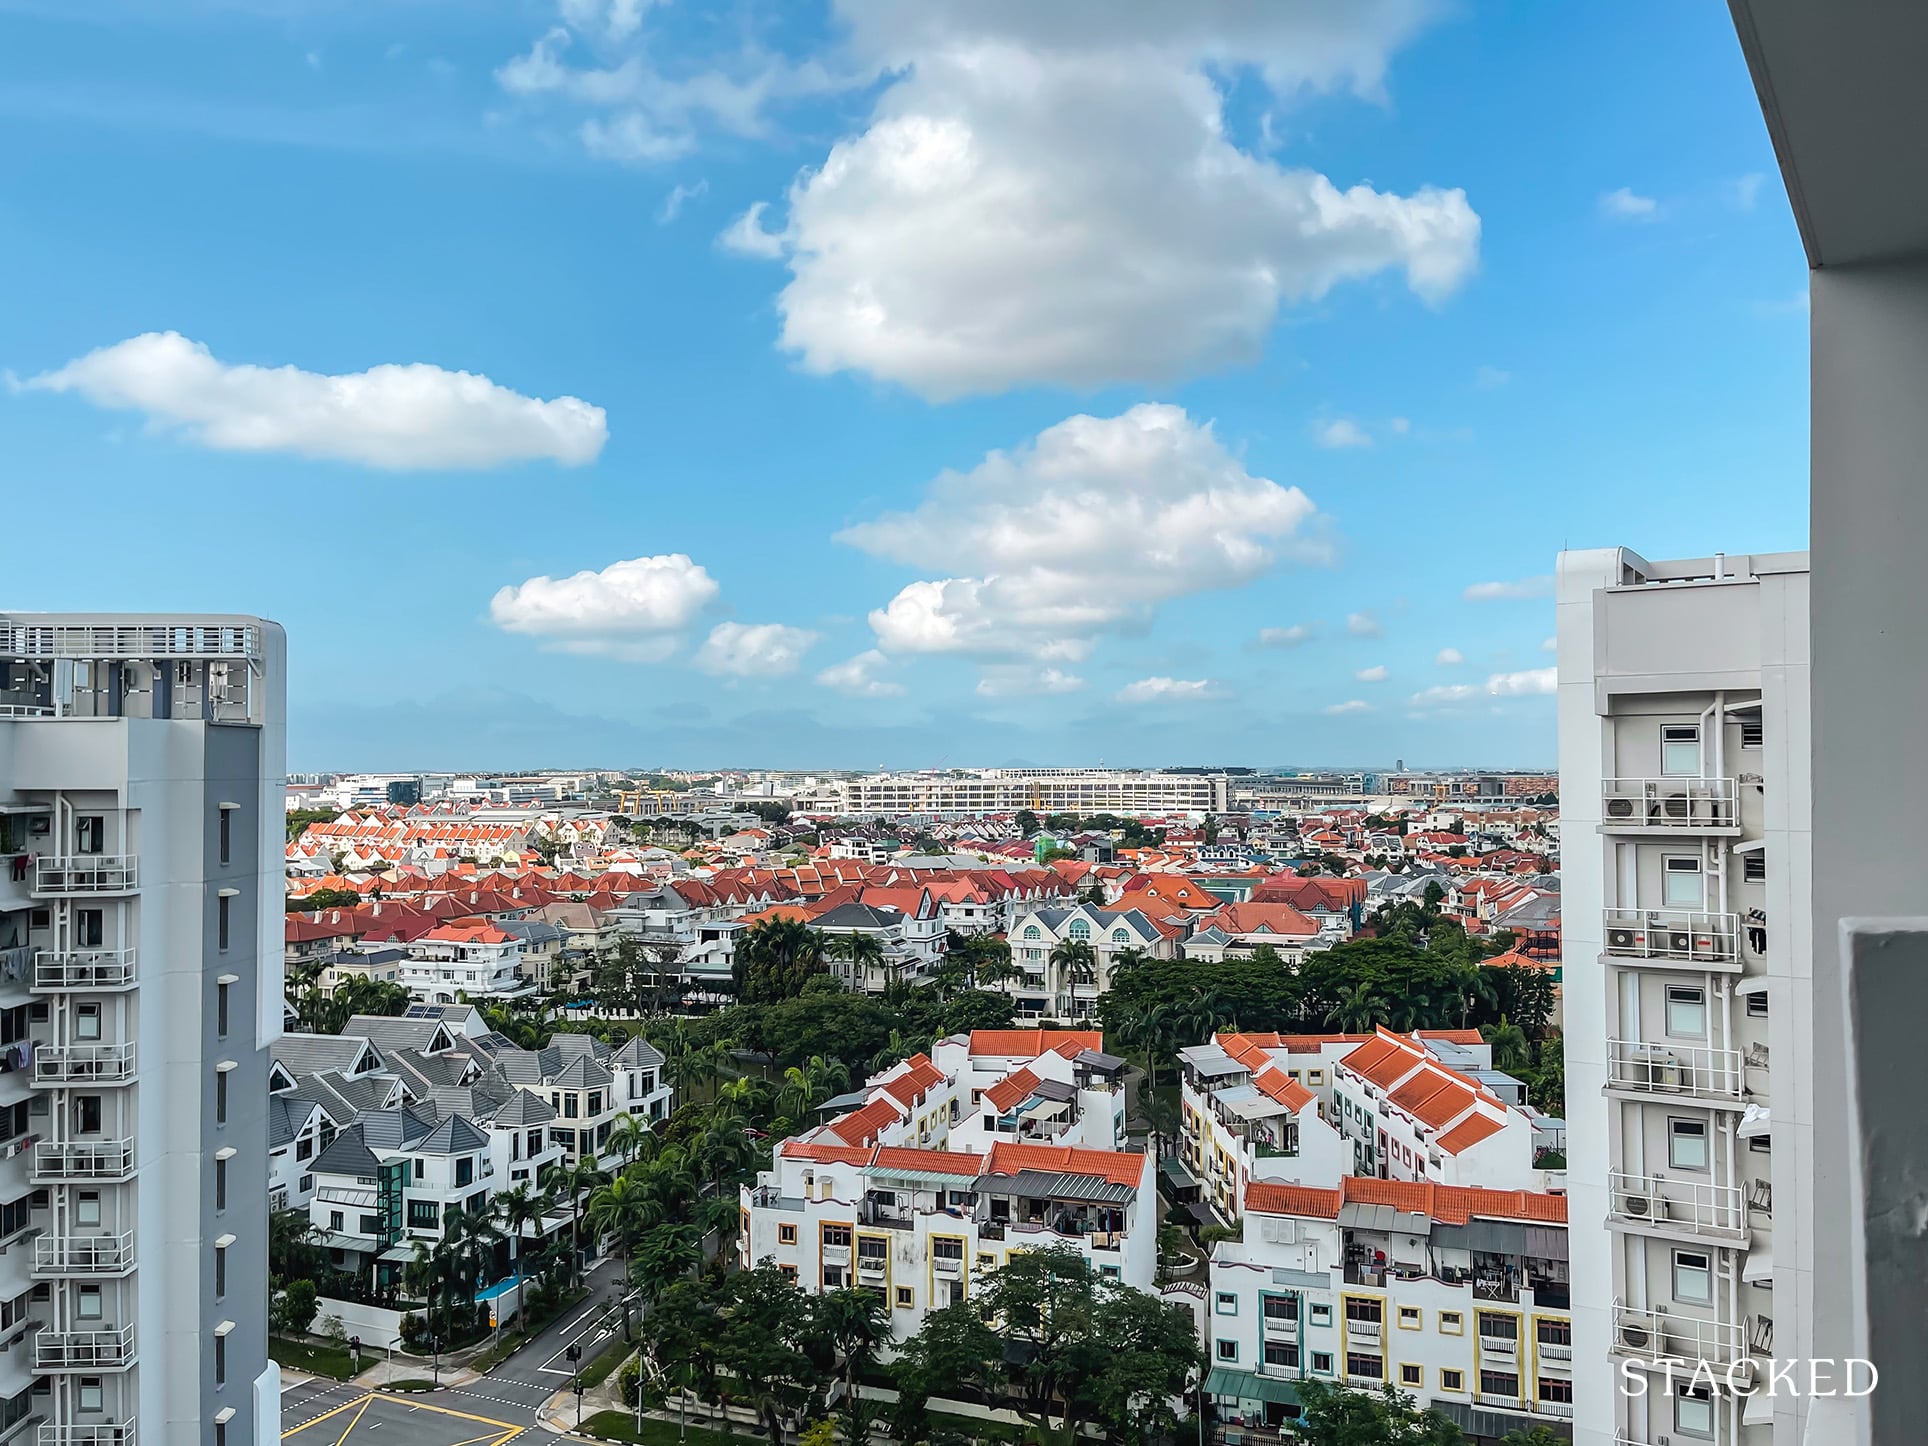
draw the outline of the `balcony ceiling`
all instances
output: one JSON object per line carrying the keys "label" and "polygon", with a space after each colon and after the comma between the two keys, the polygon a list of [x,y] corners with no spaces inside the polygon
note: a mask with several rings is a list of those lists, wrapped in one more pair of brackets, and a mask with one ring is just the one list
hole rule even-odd
{"label": "balcony ceiling", "polygon": [[1928,132],[1928,85],[1923,84],[1923,58],[1928,56],[1928,6],[1920,0],[1730,0],[1730,6],[1812,267],[1878,262],[1928,252],[1928,150],[1919,142]]}

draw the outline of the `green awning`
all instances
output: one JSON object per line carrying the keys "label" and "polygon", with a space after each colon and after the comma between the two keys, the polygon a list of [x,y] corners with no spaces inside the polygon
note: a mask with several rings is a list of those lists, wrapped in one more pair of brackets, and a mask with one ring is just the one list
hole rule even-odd
{"label": "green awning", "polygon": [[1289,1380],[1221,1367],[1210,1370],[1206,1384],[1206,1393],[1216,1398],[1266,1402],[1297,1407],[1299,1400],[1295,1385]]}
{"label": "green awning", "polygon": [[1161,1169],[1176,1188],[1196,1188],[1200,1183],[1180,1157],[1167,1155],[1161,1158]]}

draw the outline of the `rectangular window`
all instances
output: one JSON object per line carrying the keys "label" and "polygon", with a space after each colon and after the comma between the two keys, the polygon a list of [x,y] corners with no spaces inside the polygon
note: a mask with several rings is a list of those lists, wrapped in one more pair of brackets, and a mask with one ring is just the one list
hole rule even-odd
{"label": "rectangular window", "polygon": [[896,1287],[896,1304],[898,1308],[911,1308],[913,1304],[913,1290],[909,1287]]}
{"label": "rectangular window", "polygon": [[1327,1352],[1313,1352],[1311,1357],[1312,1363],[1312,1370],[1317,1374],[1330,1375],[1332,1371],[1332,1355]]}
{"label": "rectangular window", "polygon": [[1702,907],[1704,896],[1701,858],[1684,854],[1663,856],[1663,901],[1666,907],[1676,909],[1697,910]]}
{"label": "rectangular window", "polygon": [[1418,1330],[1423,1328],[1423,1313],[1420,1307],[1400,1306],[1398,1310],[1398,1325],[1400,1329]]}
{"label": "rectangular window", "polygon": [[1347,1352],[1347,1372],[1349,1376],[1383,1379],[1384,1369],[1383,1357],[1376,1355],[1371,1355],[1354,1352]]}
{"label": "rectangular window", "polygon": [[1695,1391],[1683,1386],[1678,1388],[1675,1410],[1675,1427],[1680,1434],[1710,1440],[1714,1434],[1714,1410],[1711,1394],[1704,1388]]}
{"label": "rectangular window", "polygon": [[1709,1304],[1712,1298],[1711,1260],[1706,1253],[1676,1250],[1673,1255],[1673,1296],[1676,1301],[1695,1304]]}
{"label": "rectangular window", "polygon": [[226,1294],[226,1270],[227,1246],[217,1245],[215,1249],[214,1268],[214,1294],[218,1300]]}
{"label": "rectangular window", "polygon": [[826,1224],[822,1228],[821,1244],[830,1247],[849,1247],[852,1242],[852,1232],[850,1226]]}
{"label": "rectangular window", "polygon": [[84,908],[74,910],[73,923],[76,946],[83,948],[102,948],[104,936],[104,910],[97,908]]}
{"label": "rectangular window", "polygon": [[1543,1376],[1538,1379],[1538,1395],[1540,1400],[1544,1402],[1571,1404],[1573,1400],[1573,1384],[1570,1379]]}
{"label": "rectangular window", "polygon": [[102,1015],[100,1003],[78,1003],[75,1008],[74,1036],[77,1040],[88,1041],[99,1041],[102,1036]]}
{"label": "rectangular window", "polygon": [[1461,1312],[1455,1311],[1440,1311],[1437,1318],[1439,1331],[1444,1334],[1458,1335],[1463,1333],[1463,1317]]}
{"label": "rectangular window", "polygon": [[1263,1347],[1264,1363],[1269,1366],[1296,1368],[1299,1363],[1299,1348],[1296,1343],[1283,1341],[1265,1341]]}
{"label": "rectangular window", "polygon": [[102,1377],[83,1377],[80,1382],[79,1391],[79,1409],[83,1411],[98,1412],[104,1409],[104,1389]]}
{"label": "rectangular window", "polygon": [[1482,1394],[1516,1398],[1520,1395],[1520,1383],[1518,1373],[1481,1369],[1479,1376],[1479,1389]]}
{"label": "rectangular window", "polygon": [[1237,1297],[1235,1293],[1219,1292],[1216,1296],[1216,1314],[1231,1316],[1237,1314]]}
{"label": "rectangular window", "polygon": [[1743,720],[1740,727],[1740,746],[1744,748],[1757,749],[1764,746],[1764,726],[1761,720],[1748,721]]}
{"label": "rectangular window", "polygon": [[454,1182],[457,1187],[464,1187],[473,1183],[474,1177],[474,1159],[467,1156],[458,1158],[455,1162],[455,1171]]}
{"label": "rectangular window", "polygon": [[1311,1321],[1313,1325],[1331,1325],[1331,1307],[1329,1303],[1314,1303],[1311,1307]]}
{"label": "rectangular window", "polygon": [[1423,1383],[1423,1367],[1416,1364],[1401,1363],[1400,1369],[1400,1382],[1403,1387],[1420,1387]]}
{"label": "rectangular window", "polygon": [[1560,1319],[1541,1319],[1536,1324],[1536,1337],[1538,1344],[1571,1347],[1571,1321]]}
{"label": "rectangular window", "polygon": [[215,1080],[215,1112],[217,1125],[223,1125],[227,1122],[228,1106],[228,1071],[217,1070]]}
{"label": "rectangular window", "polygon": [[218,1212],[227,1209],[228,1182],[228,1161],[224,1158],[217,1158],[215,1165],[215,1207]]}
{"label": "rectangular window", "polygon": [[230,985],[221,982],[217,987],[217,1000],[216,1019],[217,1037],[226,1038],[229,1033]]}
{"label": "rectangular window", "polygon": [[1742,878],[1745,883],[1764,883],[1766,879],[1765,856],[1764,850],[1754,850],[1742,856]]}
{"label": "rectangular window", "polygon": [[226,1363],[225,1334],[217,1333],[214,1338],[214,1376],[217,1386],[224,1385],[226,1376]]}
{"label": "rectangular window", "polygon": [[77,818],[75,825],[76,852],[80,854],[96,855],[104,852],[105,817],[98,815],[85,815]]}
{"label": "rectangular window", "polygon": [[579,1117],[579,1096],[574,1093],[569,1093],[563,1096],[564,1104],[563,1114],[565,1118],[573,1119]]}
{"label": "rectangular window", "polygon": [[1673,1037],[1704,1038],[1707,1032],[1707,1007],[1705,990],[1698,986],[1667,986],[1665,1000],[1667,1033]]}
{"label": "rectangular window", "polygon": [[1708,1142],[1706,1121],[1697,1119],[1670,1118],[1668,1123],[1669,1143],[1669,1164],[1676,1169],[1703,1171],[1708,1168]]}
{"label": "rectangular window", "polygon": [[1666,776],[1698,776],[1701,772],[1700,730],[1697,724],[1663,725],[1661,732],[1661,773]]}
{"label": "rectangular window", "polygon": [[1464,1377],[1462,1371],[1453,1369],[1441,1369],[1440,1374],[1440,1389],[1449,1392],[1464,1392]]}
{"label": "rectangular window", "polygon": [[1235,1339],[1219,1338],[1216,1343],[1216,1358],[1221,1361],[1236,1361],[1238,1357],[1238,1343]]}
{"label": "rectangular window", "polygon": [[1518,1337],[1519,1322],[1517,1317],[1500,1312],[1480,1311],[1477,1318],[1479,1334],[1487,1339],[1516,1341]]}
{"label": "rectangular window", "polygon": [[779,1244],[794,1245],[797,1241],[797,1227],[793,1224],[780,1224],[778,1228]]}
{"label": "rectangular window", "polygon": [[1295,1295],[1282,1296],[1266,1295],[1261,1298],[1262,1314],[1266,1322],[1297,1322],[1299,1298]]}
{"label": "rectangular window", "polygon": [[81,1285],[76,1292],[76,1314],[79,1319],[96,1321],[102,1319],[103,1309],[101,1288],[96,1285]]}
{"label": "rectangular window", "polygon": [[218,810],[218,862],[224,866],[232,862],[232,810],[224,807]]}
{"label": "rectangular window", "polygon": [[85,1227],[99,1227],[102,1221],[101,1196],[99,1191],[78,1191],[75,1199],[76,1224]]}
{"label": "rectangular window", "polygon": [[335,1232],[345,1232],[345,1214],[341,1211],[331,1211],[329,1217],[329,1228]]}
{"label": "rectangular window", "polygon": [[230,945],[231,899],[227,894],[221,894],[217,900],[217,948],[221,951],[227,951]]}
{"label": "rectangular window", "polygon": [[433,1229],[437,1227],[439,1219],[439,1203],[432,1200],[409,1200],[408,1205],[408,1224],[411,1229]]}

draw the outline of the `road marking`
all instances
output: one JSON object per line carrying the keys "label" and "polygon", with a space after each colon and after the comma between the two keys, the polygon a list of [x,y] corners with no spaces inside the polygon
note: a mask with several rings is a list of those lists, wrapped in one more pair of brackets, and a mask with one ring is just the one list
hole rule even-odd
{"label": "road marking", "polygon": [[374,1398],[372,1393],[363,1398],[357,1410],[336,1442],[334,1446],[341,1446],[372,1402]]}
{"label": "road marking", "polygon": [[350,1409],[358,1405],[365,1406],[373,1397],[372,1393],[357,1400],[350,1400],[328,1410],[282,1433],[283,1440],[320,1422]]}

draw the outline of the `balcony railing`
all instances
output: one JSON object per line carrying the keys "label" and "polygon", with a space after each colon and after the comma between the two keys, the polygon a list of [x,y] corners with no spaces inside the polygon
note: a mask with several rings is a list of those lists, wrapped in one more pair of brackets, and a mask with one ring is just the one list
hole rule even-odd
{"label": "balcony railing", "polygon": [[135,1046],[132,1042],[119,1044],[90,1044],[44,1045],[35,1050],[33,1058],[35,1084],[113,1084],[131,1082],[135,1075]]}
{"label": "balcony railing", "polygon": [[132,1177],[134,1167],[134,1142],[130,1139],[80,1142],[39,1142],[34,1145],[32,1183],[89,1182],[115,1183]]}
{"label": "balcony railing", "polygon": [[131,1326],[80,1331],[42,1331],[35,1339],[36,1368],[43,1371],[76,1371],[123,1370],[131,1366],[135,1359],[135,1329]]}
{"label": "balcony railing", "polygon": [[1662,777],[1658,778],[1609,778],[1602,782],[1602,827],[1608,831],[1660,829],[1678,831],[1738,829],[1736,780],[1725,778]]}
{"label": "balcony railing", "polygon": [[1716,1372],[1724,1372],[1727,1367],[1746,1357],[1746,1345],[1741,1326],[1717,1320],[1655,1310],[1639,1310],[1616,1302],[1613,1312],[1613,1329],[1610,1347],[1614,1353],[1649,1361],[1672,1360],[1697,1365],[1703,1361]]}
{"label": "balcony railing", "polygon": [[138,857],[131,855],[100,855],[40,856],[36,858],[34,893],[38,896],[58,896],[125,893],[138,889]]}
{"label": "balcony railing", "polygon": [[118,1276],[128,1274],[135,1266],[134,1233],[130,1231],[117,1235],[83,1236],[41,1236],[35,1240],[33,1271],[36,1276],[45,1278],[69,1276]]}
{"label": "balcony railing", "polygon": [[136,950],[129,949],[82,949],[62,951],[39,951],[35,952],[32,988],[37,992],[76,990],[115,991],[127,989],[136,983]]}
{"label": "balcony railing", "polygon": [[118,1425],[98,1425],[76,1426],[43,1425],[38,1428],[37,1446],[137,1446],[135,1425],[130,1423]]}
{"label": "balcony railing", "polygon": [[1740,966],[1740,922],[1734,914],[1624,908],[1607,908],[1603,914],[1604,954],[1615,959],[1645,960],[1669,965],[1689,964],[1714,970],[1737,970]]}
{"label": "balcony railing", "polygon": [[1609,1172],[1609,1216],[1637,1225],[1652,1225],[1699,1234],[1739,1239],[1745,1234],[1746,1213],[1741,1189],[1737,1186],[1706,1183],[1676,1177],[1643,1176],[1626,1172]]}
{"label": "balcony railing", "polygon": [[1738,1050],[1680,1046],[1641,1041],[1608,1039],[1608,1089],[1628,1094],[1670,1098],[1690,1098],[1738,1106],[1743,1096],[1743,1058]]}

